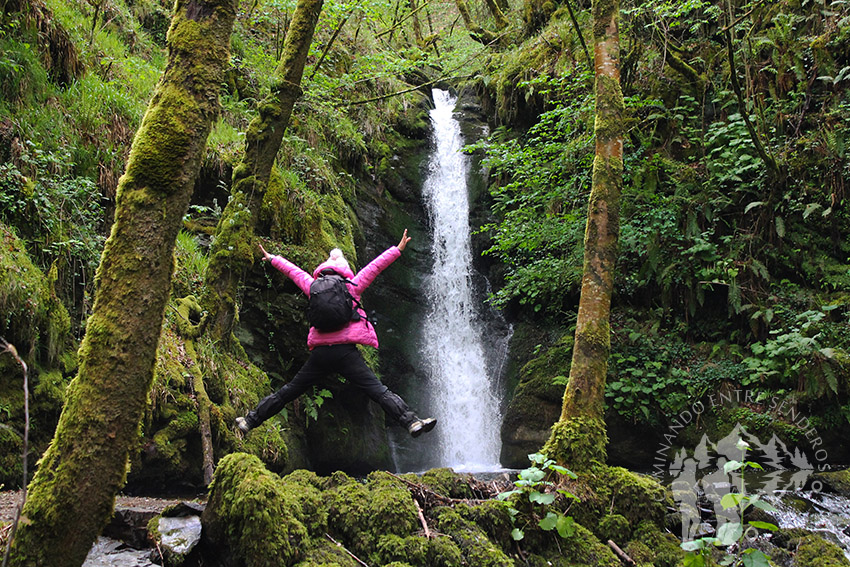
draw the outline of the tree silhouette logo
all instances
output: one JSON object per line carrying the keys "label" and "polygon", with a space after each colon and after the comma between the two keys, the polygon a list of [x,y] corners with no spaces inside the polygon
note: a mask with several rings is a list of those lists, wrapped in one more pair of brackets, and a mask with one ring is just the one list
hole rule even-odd
{"label": "tree silhouette logo", "polygon": [[[819,481],[808,482],[813,472],[828,469],[828,456],[815,427],[792,406],[778,399],[771,399],[755,406],[750,391],[734,391],[730,393],[709,396],[706,401],[697,402],[674,418],[664,437],[664,442],[656,452],[652,475],[670,487],[682,522],[681,541],[690,541],[717,531],[727,522],[740,522],[738,508],[725,509],[720,502],[725,495],[732,493],[770,495],[785,491],[797,492],[808,486],[814,493],[823,489]],[[714,440],[704,431],[698,445],[691,451],[681,447],[677,437],[685,427],[698,425],[704,412],[727,403],[734,406],[742,404],[796,425],[801,432],[800,439],[807,444],[806,451],[797,446],[789,447],[773,433],[766,442],[747,431],[741,423],[737,423],[720,439]],[[756,462],[763,468],[755,473],[750,468],[745,475],[739,467],[728,471],[727,463],[745,460]],[[748,447],[746,456],[738,442],[743,440]]]}

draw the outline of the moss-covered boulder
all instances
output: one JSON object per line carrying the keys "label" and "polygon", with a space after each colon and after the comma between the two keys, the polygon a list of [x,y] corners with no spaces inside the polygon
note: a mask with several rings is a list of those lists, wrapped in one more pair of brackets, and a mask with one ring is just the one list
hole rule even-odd
{"label": "moss-covered boulder", "polygon": [[294,477],[285,482],[277,475],[268,471],[257,457],[235,452],[222,459],[217,467],[207,506],[202,517],[204,540],[206,547],[220,557],[225,565],[252,567],[268,565],[272,557],[278,565],[292,565],[302,558],[309,539],[307,525],[321,531],[325,526],[325,518],[319,506],[318,490],[304,476]]}
{"label": "moss-covered boulder", "polygon": [[483,567],[513,567],[513,561],[503,552],[501,548],[491,541],[480,527],[472,521],[465,518],[457,511],[448,507],[442,507],[434,511],[437,529],[442,533],[448,534],[460,549],[465,564]]}
{"label": "moss-covered boulder", "polygon": [[799,567],[842,567],[850,565],[842,550],[838,545],[826,540],[819,535],[803,528],[791,528],[787,529],[781,529],[773,534],[772,543],[781,550],[787,550],[794,559],[794,566]]}
{"label": "moss-covered boulder", "polygon": [[521,369],[519,382],[505,413],[501,428],[502,448],[500,460],[503,466],[517,468],[527,466],[527,455],[538,451],[550,437],[550,429],[560,416],[565,385],[565,378],[569,373],[570,360],[573,340],[571,336],[565,335],[550,348],[529,362]]}
{"label": "moss-covered boulder", "polygon": [[594,518],[611,518],[612,514],[620,516],[626,521],[617,523],[622,527],[635,526],[646,519],[659,527],[663,524],[666,512],[673,507],[672,498],[668,490],[651,477],[630,471],[620,467],[598,466],[593,469],[589,482],[593,489],[593,497],[587,499],[587,503],[594,508]]}
{"label": "moss-covered boulder", "polygon": [[819,472],[812,475],[812,482],[820,482],[824,486],[826,490],[836,493],[846,498],[850,497],[850,468],[838,471],[829,471]]}
{"label": "moss-covered boulder", "polygon": [[839,546],[816,535],[809,535],[802,538],[794,556],[797,567],[841,567],[850,566],[850,563]]}

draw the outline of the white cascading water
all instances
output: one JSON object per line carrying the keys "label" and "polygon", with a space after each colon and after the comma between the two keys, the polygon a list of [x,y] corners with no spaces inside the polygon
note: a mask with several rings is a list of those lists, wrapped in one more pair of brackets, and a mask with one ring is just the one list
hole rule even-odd
{"label": "white cascading water", "polygon": [[459,122],[452,116],[456,100],[447,91],[433,89],[435,107],[431,112],[436,145],[423,190],[433,233],[433,269],[426,282],[430,312],[424,323],[423,335],[425,356],[429,366],[431,403],[438,425],[432,434],[437,437],[437,466],[447,466],[466,471],[491,471],[499,468],[500,436],[499,403],[494,391],[493,369],[485,354],[480,311],[473,299],[472,270],[467,179],[469,168],[469,158],[459,151],[463,145]]}

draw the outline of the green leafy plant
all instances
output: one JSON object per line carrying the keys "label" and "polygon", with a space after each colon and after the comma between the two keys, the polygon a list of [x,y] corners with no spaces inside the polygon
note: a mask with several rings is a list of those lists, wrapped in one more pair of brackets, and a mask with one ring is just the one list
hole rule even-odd
{"label": "green leafy plant", "polygon": [[319,410],[327,399],[334,397],[331,391],[327,389],[320,389],[314,386],[311,394],[303,397],[304,406],[304,410],[307,417],[307,423],[309,426],[309,420],[318,421]]}
{"label": "green leafy plant", "polygon": [[779,528],[773,523],[753,520],[745,521],[744,517],[747,510],[752,507],[769,512],[775,512],[776,508],[761,499],[759,494],[747,494],[743,471],[748,468],[763,469],[758,463],[745,460],[746,452],[750,445],[740,438],[736,445],[742,456],[741,461],[731,460],[724,464],[724,473],[729,474],[741,470],[739,492],[729,492],[722,497],[721,504],[724,509],[737,509],[739,521],[722,523],[714,537],[706,537],[684,542],[680,545],[687,553],[684,563],[684,567],[706,567],[712,548],[726,548],[726,555],[719,561],[720,565],[735,567],[770,567],[769,557],[758,549],[741,546],[749,529],[775,531]]}
{"label": "green leafy plant", "polygon": [[[837,350],[832,347],[823,346],[821,339],[822,335],[818,325],[827,316],[824,310],[809,310],[797,315],[793,323],[784,329],[777,329],[770,332],[773,338],[751,345],[752,356],[742,360],[750,371],[747,384],[776,378],[781,386],[791,386],[795,380],[799,391],[805,391],[814,396],[820,396],[827,392],[838,393],[838,381],[832,366]],[[833,308],[827,307],[827,311]]]}
{"label": "green leafy plant", "polygon": [[[557,487],[557,482],[550,479],[562,475],[574,479],[578,477],[573,472],[559,465],[553,460],[540,453],[528,454],[531,466],[520,472],[514,484],[517,488],[498,494],[497,499],[506,502],[511,519],[515,526],[511,533],[514,540],[519,541],[525,537],[524,529],[536,518],[538,527],[546,531],[556,530],[561,538],[569,538],[574,532],[574,519],[558,511],[548,507],[555,502],[559,494],[569,499],[578,500],[578,497],[566,490]],[[521,526],[516,526],[517,519],[520,515],[520,511],[513,503],[526,502],[530,512],[529,519]],[[510,499],[517,494],[517,499]]]}

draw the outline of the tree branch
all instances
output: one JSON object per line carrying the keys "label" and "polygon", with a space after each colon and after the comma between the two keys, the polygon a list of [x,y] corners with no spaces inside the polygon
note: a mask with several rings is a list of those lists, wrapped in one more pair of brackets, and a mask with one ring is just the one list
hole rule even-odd
{"label": "tree branch", "polygon": [[351,10],[340,23],[325,47],[308,80],[312,80],[326,57],[331,47],[341,31],[343,27],[353,12],[353,10]]}
{"label": "tree branch", "polygon": [[570,1],[566,0],[565,2],[572,22],[580,41],[588,62],[588,69],[593,69],[594,67],[593,60],[590,54],[582,32],[574,12]]}
{"label": "tree branch", "polygon": [[731,31],[728,28],[726,32],[727,44],[727,56],[730,69],[730,80],[738,102],[739,108],[749,134],[757,152],[774,175],[779,176],[779,168],[775,159],[767,150],[750,119],[743,93],[737,75],[734,57],[733,44]]}

